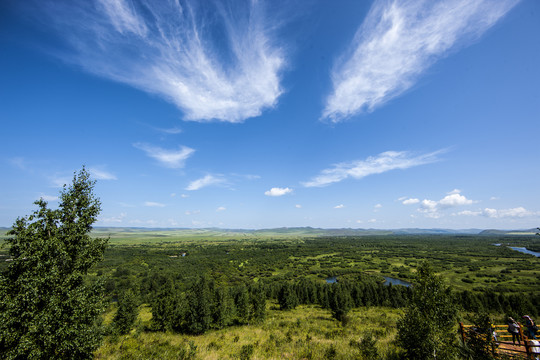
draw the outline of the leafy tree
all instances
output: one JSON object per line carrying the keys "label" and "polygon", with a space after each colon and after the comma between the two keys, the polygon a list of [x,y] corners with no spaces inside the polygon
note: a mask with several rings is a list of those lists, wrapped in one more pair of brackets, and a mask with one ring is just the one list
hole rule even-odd
{"label": "leafy tree", "polygon": [[130,288],[119,297],[118,302],[118,309],[116,314],[113,320],[113,327],[116,332],[120,334],[125,334],[129,333],[135,322],[137,318],[138,314],[138,308],[137,299]]}
{"label": "leafy tree", "polygon": [[61,191],[59,208],[55,210],[49,209],[43,198],[34,203],[39,207],[32,215],[17,219],[8,234],[14,236],[6,240],[13,260],[8,268],[0,277],[0,358],[7,359],[91,359],[93,351],[99,346],[102,336],[102,327],[98,317],[104,308],[102,283],[85,280],[85,275],[92,266],[102,260],[108,239],[92,238],[89,234],[100,211],[100,200],[93,195],[94,181],[90,180],[89,174],[84,168],[74,176],[72,184]]}
{"label": "leafy tree", "polygon": [[462,349],[462,357],[467,359],[480,360],[494,360],[498,357],[495,356],[495,350],[498,345],[493,335],[494,330],[489,315],[484,312],[476,315],[472,322],[476,325],[469,328],[465,336],[466,341]]}
{"label": "leafy tree", "polygon": [[416,281],[413,285],[412,295],[404,314],[398,322],[397,342],[405,351],[406,358],[415,360],[432,359],[454,359],[456,348],[456,334],[455,330],[457,311],[450,289],[443,284],[442,279],[435,274],[429,263],[425,262],[418,268]]}

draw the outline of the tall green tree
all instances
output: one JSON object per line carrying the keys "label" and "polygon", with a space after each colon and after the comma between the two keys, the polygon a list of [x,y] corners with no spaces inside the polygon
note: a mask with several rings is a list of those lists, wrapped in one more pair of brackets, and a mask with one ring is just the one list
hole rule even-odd
{"label": "tall green tree", "polygon": [[100,202],[93,192],[95,182],[91,180],[88,172],[84,168],[74,176],[72,184],[63,188],[58,209],[52,210],[42,198],[34,203],[39,207],[30,216],[17,219],[9,233],[12,237],[6,240],[13,260],[6,271],[0,276],[0,359],[91,359],[93,351],[99,346],[102,336],[102,327],[98,317],[104,308],[103,286],[100,282],[88,280],[85,275],[92,266],[102,260],[108,239],[93,238],[89,234],[100,211]]}
{"label": "tall green tree", "polygon": [[137,319],[138,313],[138,303],[135,295],[131,289],[128,289],[119,296],[118,303],[118,309],[113,320],[113,329],[119,334],[125,334],[129,333],[134,324]]}
{"label": "tall green tree", "polygon": [[413,285],[412,295],[406,308],[403,316],[398,323],[397,343],[405,350],[406,359],[414,360],[435,359],[442,360],[454,358],[457,349],[456,342],[457,307],[454,302],[450,288],[444,285],[442,279],[435,274],[429,263],[425,262],[417,269],[417,277]]}

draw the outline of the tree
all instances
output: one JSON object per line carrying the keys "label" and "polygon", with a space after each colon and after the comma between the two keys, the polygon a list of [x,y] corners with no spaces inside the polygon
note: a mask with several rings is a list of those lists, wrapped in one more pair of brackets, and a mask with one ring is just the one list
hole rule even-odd
{"label": "tree", "polygon": [[340,284],[333,284],[333,290],[331,293],[330,302],[330,308],[333,318],[345,325],[348,323],[348,319],[347,315],[349,311],[354,303],[350,295],[349,291],[345,287]]}
{"label": "tree", "polygon": [[130,288],[119,297],[118,302],[118,309],[113,320],[113,329],[119,334],[125,334],[129,333],[135,322],[137,318],[138,314],[138,308],[137,299]]}
{"label": "tree", "polygon": [[59,208],[55,210],[49,209],[43,198],[34,203],[39,207],[32,215],[17,219],[8,234],[13,236],[5,241],[10,247],[9,252],[13,260],[6,271],[0,277],[0,359],[91,359],[93,351],[99,346],[103,332],[99,317],[104,308],[103,285],[98,281],[91,281],[85,277],[92,266],[102,260],[108,239],[92,238],[89,234],[100,210],[100,200],[93,195],[94,181],[90,180],[89,174],[84,167],[78,174],[74,174],[73,183],[61,191]]}
{"label": "tree", "polygon": [[412,295],[402,317],[398,322],[397,342],[405,351],[406,359],[422,360],[427,359],[453,359],[456,351],[456,335],[455,328],[456,324],[457,308],[454,303],[450,288],[444,285],[441,278],[436,276],[429,263],[425,262],[417,269],[417,278],[413,285]]}
{"label": "tree", "polygon": [[209,330],[212,323],[211,300],[211,296],[207,279],[202,275],[197,282],[188,290],[186,295],[187,301],[187,307],[185,317],[187,332],[194,334],[201,334]]}
{"label": "tree", "polygon": [[289,282],[285,282],[282,286],[278,293],[278,301],[281,310],[291,310],[295,308],[298,304],[298,299],[293,287]]}

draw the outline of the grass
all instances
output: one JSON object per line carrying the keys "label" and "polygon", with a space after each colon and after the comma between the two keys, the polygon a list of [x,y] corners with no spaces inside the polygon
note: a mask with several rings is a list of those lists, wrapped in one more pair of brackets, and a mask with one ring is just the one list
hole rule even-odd
{"label": "grass", "polygon": [[396,332],[396,323],[401,313],[401,310],[379,307],[366,307],[354,309],[350,312],[350,320],[346,326],[332,319],[329,312],[317,306],[301,306],[291,311],[276,310],[275,304],[269,304],[267,319],[262,323],[211,331],[199,336],[192,336],[169,333],[149,332],[142,331],[150,322],[148,307],[142,307],[139,316],[138,330],[133,330],[131,334],[120,337],[107,337],[105,342],[95,355],[97,359],[135,359],[190,358],[190,353],[198,359],[327,359],[360,359],[361,340],[365,337],[374,336],[379,354],[383,355],[396,350],[393,342]]}

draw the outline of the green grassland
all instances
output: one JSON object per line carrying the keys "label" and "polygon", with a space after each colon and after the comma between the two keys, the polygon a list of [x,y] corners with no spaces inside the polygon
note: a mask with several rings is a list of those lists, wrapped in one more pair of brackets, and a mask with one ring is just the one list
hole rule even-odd
{"label": "green grassland", "polygon": [[[209,332],[203,335],[193,336],[159,332],[145,332],[140,330],[149,325],[150,316],[148,307],[141,307],[137,328],[127,335],[119,337],[109,337],[102,347],[95,353],[97,359],[187,359],[191,349],[196,359],[240,359],[244,358],[261,359],[361,359],[362,339],[372,337],[375,341],[375,346],[379,354],[388,357],[397,350],[393,343],[396,332],[396,323],[401,313],[401,310],[379,307],[353,309],[350,314],[350,322],[345,326],[334,320],[328,312],[316,306],[302,306],[287,312],[278,310],[275,304],[269,303],[267,319],[263,323],[238,326]],[[115,309],[111,309],[107,318],[111,319]]]}

